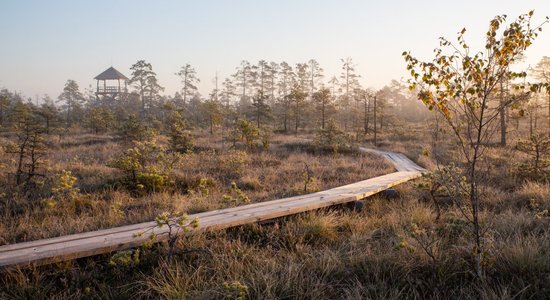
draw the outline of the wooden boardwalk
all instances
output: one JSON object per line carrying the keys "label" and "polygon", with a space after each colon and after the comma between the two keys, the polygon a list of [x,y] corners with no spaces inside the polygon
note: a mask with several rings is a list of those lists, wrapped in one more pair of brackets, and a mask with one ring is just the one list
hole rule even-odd
{"label": "wooden boardwalk", "polygon": [[[420,177],[426,170],[420,167],[403,155],[397,153],[361,148],[362,151],[375,153],[384,156],[393,163],[397,171],[393,173],[315,193],[246,205],[232,208],[222,209],[189,215],[189,221],[198,217],[200,226],[194,230],[216,230],[280,217],[353,201],[360,200],[396,185]],[[156,222],[147,222],[96,231],[8,245],[0,246],[0,268],[33,264],[45,264],[95,255],[139,246],[149,239],[149,234],[153,232],[158,236],[157,241],[167,238],[168,227],[156,228]],[[138,235],[147,230],[151,230],[144,234]]]}

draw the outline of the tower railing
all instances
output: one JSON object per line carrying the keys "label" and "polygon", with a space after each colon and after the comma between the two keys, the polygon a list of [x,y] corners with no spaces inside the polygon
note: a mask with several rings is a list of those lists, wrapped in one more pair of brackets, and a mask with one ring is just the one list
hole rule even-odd
{"label": "tower railing", "polygon": [[127,88],[116,86],[101,86],[97,88],[97,93],[127,93]]}

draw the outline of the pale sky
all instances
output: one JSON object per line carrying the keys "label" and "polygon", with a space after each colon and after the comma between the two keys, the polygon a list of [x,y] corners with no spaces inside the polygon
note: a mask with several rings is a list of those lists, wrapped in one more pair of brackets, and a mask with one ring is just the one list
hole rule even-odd
{"label": "pale sky", "polygon": [[[352,57],[364,87],[379,88],[406,75],[402,52],[408,49],[421,59],[431,59],[440,35],[455,40],[456,33],[464,27],[468,28],[467,39],[479,49],[490,19],[499,14],[507,14],[510,20],[534,8],[536,23],[542,22],[550,12],[550,0],[475,0],[448,1],[444,0],[395,1],[297,0],[242,0],[148,1],[134,0],[118,1],[0,0],[0,86],[33,98],[37,95],[48,94],[54,99],[59,95],[67,79],[75,79],[82,89],[95,83],[92,78],[112,65],[130,78],[130,66],[141,58],[151,63],[166,93],[171,95],[181,87],[179,78],[174,75],[184,63],[189,63],[196,68],[200,80],[199,91],[206,96],[213,87],[213,79],[217,70],[221,80],[233,73],[242,59],[255,63],[261,59],[278,62],[286,61],[292,65],[315,58],[325,70],[325,80],[340,73],[340,58]],[[525,65],[534,65],[545,55],[550,57],[550,25],[546,24],[539,38],[528,51]]]}

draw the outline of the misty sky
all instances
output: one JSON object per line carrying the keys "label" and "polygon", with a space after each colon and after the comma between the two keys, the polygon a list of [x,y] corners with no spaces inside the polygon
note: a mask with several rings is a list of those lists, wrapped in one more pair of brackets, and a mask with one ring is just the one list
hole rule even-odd
{"label": "misty sky", "polygon": [[[195,67],[201,80],[199,91],[206,96],[213,87],[213,79],[217,70],[221,79],[233,73],[241,60],[249,60],[252,64],[261,59],[294,64],[316,58],[325,70],[325,79],[340,73],[340,58],[352,57],[365,87],[379,88],[391,81],[406,76],[404,62],[400,54],[406,49],[422,59],[431,59],[433,48],[438,46],[437,37],[442,36],[454,39],[458,31],[464,27],[468,29],[467,40],[478,49],[491,18],[498,14],[507,14],[511,19],[534,8],[536,23],[542,22],[545,16],[550,15],[550,0],[450,1],[369,1],[276,0],[270,1],[249,0],[151,1],[128,0],[124,1],[56,1],[0,0],[0,86],[33,98],[46,93],[55,98],[59,95],[67,79],[75,79],[82,89],[94,83],[93,78],[111,65],[130,77],[129,67],[139,59],[144,59],[151,63],[166,94],[172,94],[181,88],[179,78],[174,75],[183,64],[189,63]],[[528,51],[526,64],[535,65],[543,55],[550,56],[550,25],[547,24],[539,38]]]}

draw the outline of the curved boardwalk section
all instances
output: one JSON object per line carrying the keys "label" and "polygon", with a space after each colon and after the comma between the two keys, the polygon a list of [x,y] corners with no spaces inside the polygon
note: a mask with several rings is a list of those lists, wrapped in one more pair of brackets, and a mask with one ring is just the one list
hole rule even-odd
{"label": "curved boardwalk section", "polygon": [[[271,219],[362,199],[399,184],[421,176],[426,170],[420,167],[403,155],[397,153],[360,148],[362,151],[375,153],[383,156],[392,162],[397,170],[396,172],[343,186],[315,193],[218,210],[189,215],[189,220],[199,219],[199,226],[196,230],[204,231],[221,229]],[[32,264],[44,264],[84,257],[140,246],[149,239],[149,234],[154,233],[158,236],[157,241],[167,238],[168,231],[167,227],[157,228],[155,222],[147,222],[137,224],[90,232],[40,240],[0,246],[0,267],[16,266]]]}

